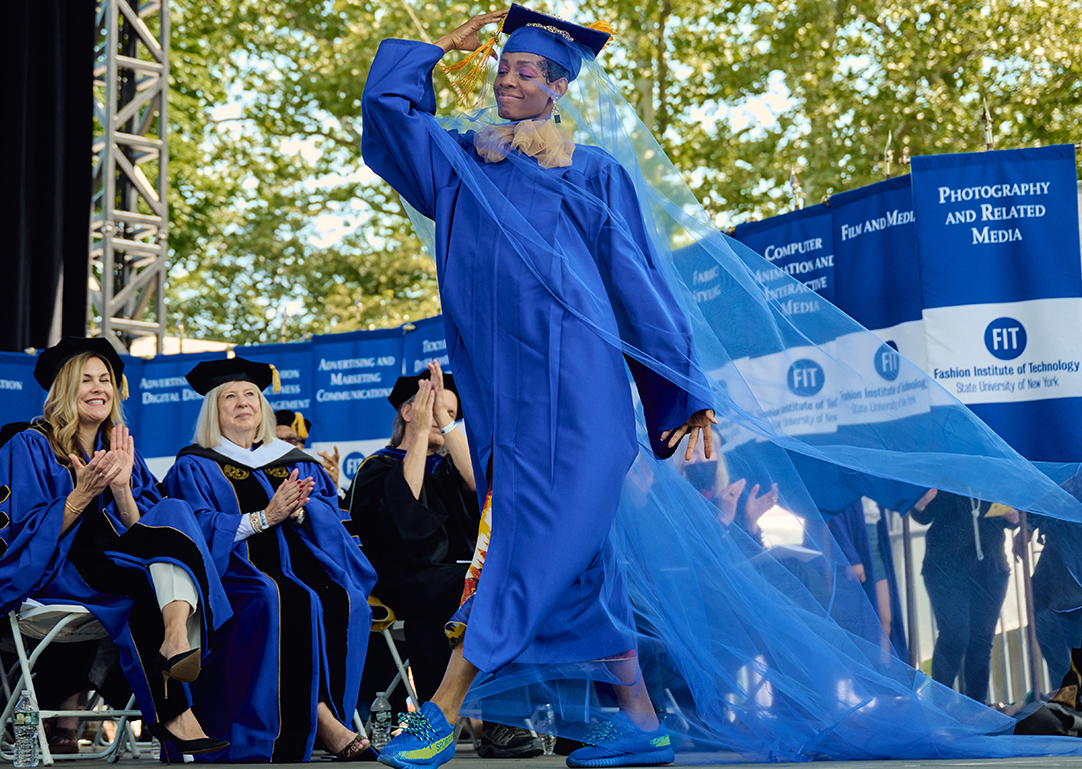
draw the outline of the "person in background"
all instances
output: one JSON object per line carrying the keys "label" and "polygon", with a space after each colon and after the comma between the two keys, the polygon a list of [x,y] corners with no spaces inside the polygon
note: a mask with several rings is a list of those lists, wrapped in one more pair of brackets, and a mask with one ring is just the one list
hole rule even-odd
{"label": "person in background", "polygon": [[990,660],[995,630],[1007,591],[1009,571],[1004,545],[1004,530],[1019,523],[1019,511],[977,499],[943,491],[929,491],[913,509],[910,515],[919,523],[931,525],[926,534],[926,549],[922,571],[938,630],[932,661],[932,679],[952,687],[964,662],[963,693],[979,702],[987,703],[990,674]]}
{"label": "person in background", "polygon": [[275,416],[262,392],[276,377],[271,365],[237,357],[201,362],[187,374],[187,380],[204,399],[192,445],[182,449],[164,482],[171,495],[190,503],[207,536],[209,546],[237,619],[234,629],[208,666],[208,674],[193,693],[202,713],[211,713],[231,737],[232,745],[221,761],[309,762],[316,740],[341,760],[361,760],[369,748],[367,739],[347,726],[355,710],[371,622],[368,594],[376,578],[373,569],[342,526],[336,489],[314,458],[275,436]]}
{"label": "person in background", "polygon": [[681,474],[707,499],[717,507],[717,519],[727,531],[734,523],[741,529],[747,532],[752,539],[761,544],[762,536],[759,519],[778,502],[778,489],[776,483],[760,495],[760,484],[754,484],[748,490],[746,477],[731,482],[724,456],[705,457],[705,444],[695,446],[690,459],[678,457],[676,461]]}
{"label": "person in background", "polygon": [[226,741],[209,737],[193,712],[187,686],[200,675],[201,662],[215,642],[215,634],[232,615],[201,530],[188,504],[164,497],[125,427],[120,402],[126,395],[125,364],[106,339],[68,337],[40,354],[33,374],[47,393],[42,417],[11,438],[0,453],[0,614],[6,614],[31,597],[43,603],[76,603],[85,606],[104,627],[120,651],[120,663],[149,729],[173,754],[208,754],[229,747]]}
{"label": "person in background", "polygon": [[[309,439],[313,423],[300,412],[286,409],[274,411],[276,422],[276,438],[291,444],[300,449],[304,450]],[[340,469],[340,453],[336,444],[331,452],[321,451],[317,453],[320,462],[337,488],[339,483]]]}

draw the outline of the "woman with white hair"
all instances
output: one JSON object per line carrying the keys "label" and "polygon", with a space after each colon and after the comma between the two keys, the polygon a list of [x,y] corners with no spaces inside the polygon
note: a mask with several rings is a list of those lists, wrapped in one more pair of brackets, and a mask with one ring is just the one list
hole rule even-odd
{"label": "woman with white hair", "polygon": [[210,673],[193,692],[202,713],[227,726],[231,748],[216,759],[225,762],[260,761],[290,762],[309,761],[317,736],[325,749],[346,761],[362,758],[369,741],[345,725],[355,711],[371,620],[367,599],[376,573],[342,525],[334,484],[315,459],[276,437],[276,418],[262,391],[277,378],[273,366],[240,358],[200,362],[186,377],[204,398],[193,445],[181,450],[165,481],[169,493],[190,503],[196,512],[237,619],[233,632],[209,663]]}

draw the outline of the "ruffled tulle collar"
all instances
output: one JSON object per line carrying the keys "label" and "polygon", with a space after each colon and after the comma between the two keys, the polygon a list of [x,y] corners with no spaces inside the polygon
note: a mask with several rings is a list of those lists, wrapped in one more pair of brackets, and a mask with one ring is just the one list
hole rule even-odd
{"label": "ruffled tulle collar", "polygon": [[539,165],[544,168],[570,167],[575,145],[569,130],[559,128],[551,119],[531,120],[488,126],[477,131],[474,135],[474,145],[479,155],[489,164],[503,161],[513,149],[536,159]]}

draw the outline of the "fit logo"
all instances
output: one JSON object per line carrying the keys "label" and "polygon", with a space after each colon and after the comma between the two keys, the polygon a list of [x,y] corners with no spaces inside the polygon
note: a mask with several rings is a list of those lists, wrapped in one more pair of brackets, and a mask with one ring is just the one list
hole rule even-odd
{"label": "fit logo", "polygon": [[994,320],[987,326],[984,335],[985,346],[994,357],[1001,360],[1011,360],[1020,356],[1027,346],[1027,336],[1024,326],[1014,318],[1002,317]]}
{"label": "fit logo", "polygon": [[805,397],[813,396],[820,392],[824,384],[825,376],[823,368],[813,360],[807,359],[801,359],[792,364],[787,373],[787,383],[789,388],[794,394]]}

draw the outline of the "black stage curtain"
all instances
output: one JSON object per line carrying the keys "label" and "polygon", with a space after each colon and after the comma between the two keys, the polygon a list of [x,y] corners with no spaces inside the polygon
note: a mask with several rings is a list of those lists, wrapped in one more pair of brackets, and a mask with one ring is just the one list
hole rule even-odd
{"label": "black stage curtain", "polygon": [[92,186],[94,0],[4,0],[5,41],[0,48],[0,69],[5,78],[3,118],[0,122],[0,181],[5,202],[0,208],[0,231],[3,235],[5,308],[0,326],[0,350],[20,351],[28,347],[46,348],[56,313],[60,311],[60,332],[64,335],[85,335],[89,226]]}

